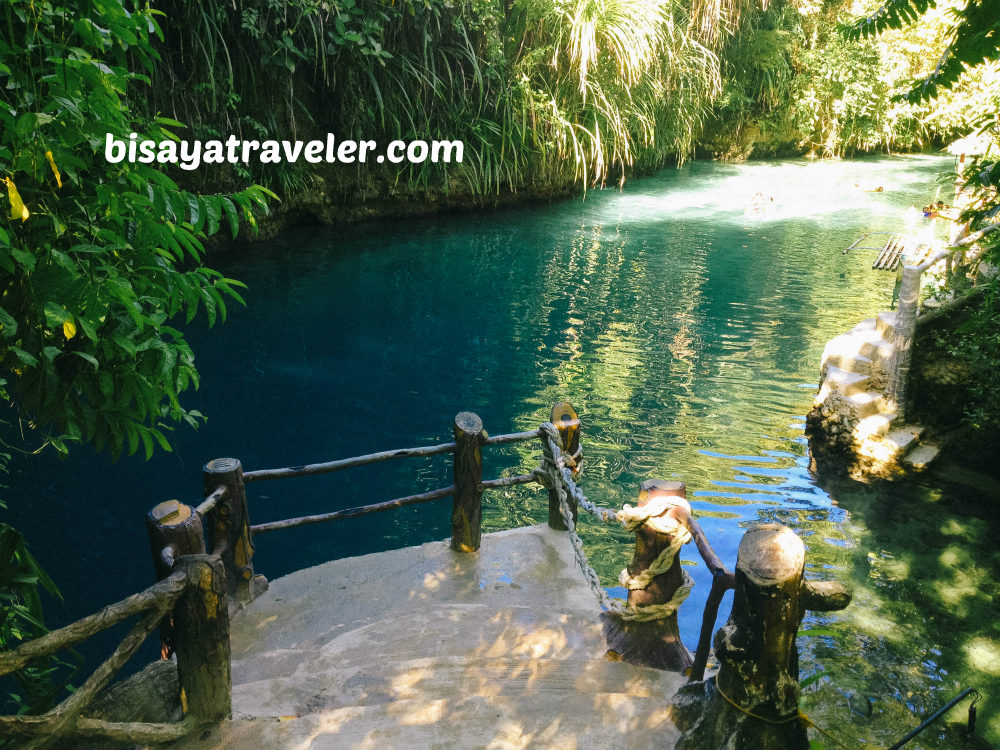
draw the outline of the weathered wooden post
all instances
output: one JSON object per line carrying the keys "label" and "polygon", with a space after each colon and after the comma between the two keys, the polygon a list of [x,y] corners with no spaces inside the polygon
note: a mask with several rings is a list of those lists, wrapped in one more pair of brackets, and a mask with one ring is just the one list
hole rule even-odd
{"label": "weathered wooden post", "polygon": [[[571,468],[574,478],[582,472],[582,451],[580,445],[580,421],[576,411],[569,402],[561,401],[552,406],[550,421],[557,429],[560,435],[561,450],[567,467]],[[558,491],[554,487],[548,489],[549,504],[548,509],[548,526],[555,530],[568,530],[560,512]],[[567,503],[571,510],[574,523],[578,521],[578,510],[576,498],[567,493]]]}
{"label": "weathered wooden post", "polygon": [[147,528],[156,576],[156,580],[162,580],[172,572],[175,561],[183,555],[196,554],[204,554],[206,550],[201,518],[192,507],[174,500],[168,500],[155,505],[147,515]]}
{"label": "weathered wooden post", "polygon": [[[200,515],[191,506],[169,499],[154,506],[147,515],[147,528],[156,577],[158,581],[167,577],[173,570],[175,563],[182,555],[205,554],[205,543],[201,519]],[[166,658],[174,651],[174,638],[172,624],[172,618],[168,616],[164,618],[160,627],[162,656]]]}
{"label": "weathered wooden post", "polygon": [[[637,507],[631,510],[626,506],[626,525],[635,531],[636,537],[634,556],[631,563],[622,573],[620,581],[628,590],[627,603],[632,607],[644,607],[669,604],[686,583],[678,552],[681,546],[692,538],[682,519],[692,512],[686,498],[686,487],[684,482],[652,479],[642,482]],[[606,640],[611,651],[625,661],[671,671],[682,672],[693,664],[692,656],[681,640],[675,606],[673,612],[651,621],[627,621],[606,613],[601,615]]]}
{"label": "weathered wooden post", "polygon": [[227,718],[231,712],[230,626],[227,591],[228,578],[223,561],[216,555],[189,555],[177,559],[177,568],[185,570],[188,575],[188,586],[175,605],[173,612],[173,627],[182,705],[185,715],[191,715],[200,722],[214,722]]}
{"label": "weathered wooden post", "polygon": [[481,446],[483,438],[483,423],[475,413],[461,412],[455,418],[453,429],[456,446],[453,466],[454,492],[453,496],[451,549],[460,552],[475,552],[480,548],[481,538],[482,495],[483,491]]}
{"label": "weathered wooden post", "polygon": [[792,530],[779,524],[762,524],[747,531],[739,545],[733,608],[728,623],[714,635],[715,654],[721,666],[715,678],[685,686],[674,699],[674,719],[683,733],[677,748],[709,748],[805,750],[809,747],[805,724],[798,710],[800,693],[796,637],[805,610],[829,611],[846,608],[852,596],[840,583],[803,581],[804,544]]}
{"label": "weathered wooden post", "polygon": [[222,484],[228,489],[225,495],[209,509],[206,516],[209,552],[221,556],[226,571],[228,591],[237,605],[242,606],[250,602],[267,587],[266,579],[261,576],[255,576],[252,559],[254,550],[248,518],[245,489],[241,461],[233,458],[220,458],[209,461],[203,468],[204,495],[209,496]]}

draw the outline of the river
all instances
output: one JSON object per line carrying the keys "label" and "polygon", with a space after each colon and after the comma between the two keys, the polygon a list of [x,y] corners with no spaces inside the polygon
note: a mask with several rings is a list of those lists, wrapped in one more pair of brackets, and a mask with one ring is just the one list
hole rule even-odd
{"label": "river", "polygon": [[[143,513],[162,499],[199,500],[202,463],[216,456],[238,456],[247,470],[291,465],[447,440],[455,412],[476,411],[491,434],[535,428],[555,401],[568,398],[581,414],[587,463],[583,489],[597,503],[614,507],[633,501],[646,477],[681,478],[712,545],[730,568],[744,528],[761,520],[785,522],[805,538],[809,577],[841,579],[854,589],[854,604],[841,614],[807,616],[800,644],[803,678],[822,674],[804,690],[805,711],[849,741],[886,745],[920,722],[918,716],[972,685],[987,695],[978,725],[993,742],[1000,740],[1000,632],[995,604],[1000,558],[986,497],[926,480],[896,484],[817,481],[809,470],[803,421],[815,393],[824,341],[890,305],[894,277],[870,270],[872,251],[841,252],[865,231],[895,230],[915,220],[908,207],[926,203],[949,178],[950,160],[933,156],[837,162],[782,161],[737,165],[698,162],[567,202],[509,210],[356,225],[347,229],[294,227],[277,239],[214,258],[214,265],[249,284],[246,309],[233,307],[225,325],[190,330],[203,385],[186,400],[210,419],[200,431],[179,430],[174,454],[111,463],[82,448],[67,460],[15,461],[4,519],[25,531],[36,555],[64,590],[65,602],[47,602],[49,622],[60,625],[148,585],[152,576]],[[331,559],[448,537],[450,499],[361,519],[274,533],[257,539],[256,570],[272,577]],[[401,461],[325,476],[248,485],[249,507],[254,523],[355,506],[450,484],[449,462],[441,457]],[[544,521],[545,492],[513,488],[485,495],[485,530]],[[584,518],[581,531],[592,560],[609,588],[630,555],[631,535]],[[681,614],[682,637],[694,648],[710,577],[692,549],[682,554],[697,585]],[[534,445],[486,452],[484,477],[521,473],[534,466]],[[758,191],[775,200],[764,214],[746,216],[743,209]],[[920,738],[925,748],[943,743],[930,731]],[[885,186],[882,193],[863,192],[857,184]]]}

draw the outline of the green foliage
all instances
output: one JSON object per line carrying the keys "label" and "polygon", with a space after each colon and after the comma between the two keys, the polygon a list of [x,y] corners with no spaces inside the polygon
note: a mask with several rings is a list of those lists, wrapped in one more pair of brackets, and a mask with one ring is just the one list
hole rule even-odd
{"label": "green foliage", "polygon": [[[22,534],[5,524],[0,524],[0,625],[0,650],[12,649],[23,641],[35,638],[45,633],[39,587],[43,588],[53,596],[60,597],[59,591],[27,549]],[[38,659],[12,673],[18,692],[12,692],[8,698],[14,703],[13,710],[18,713],[36,713],[51,708],[56,696],[65,686],[72,673],[55,680],[55,674],[68,665],[59,659]],[[4,713],[11,711],[12,707],[5,707]]]}
{"label": "green foliage", "polygon": [[[944,89],[952,88],[966,71],[985,62],[1000,60],[1000,0],[967,0],[963,7],[956,10],[950,31],[948,44],[930,73],[906,93],[907,100],[914,102],[934,98]],[[876,35],[888,29],[899,29],[918,20],[931,8],[937,7],[934,0],[889,0],[872,14],[842,28],[844,35],[852,39]]]}
{"label": "green foliage", "polygon": [[839,33],[854,11],[844,2],[829,2],[822,5],[772,3],[766,10],[752,13],[722,52],[726,83],[709,134],[709,145],[717,152],[744,156],[753,150],[782,150],[838,158],[860,152],[913,150],[944,143],[967,133],[984,110],[983,87],[991,72],[988,67],[966,72],[953,86],[936,99],[909,101],[905,96],[914,81],[930,75],[950,43],[954,15],[966,0],[944,0],[915,23],[872,37]]}
{"label": "green foliage", "polygon": [[[647,168],[689,154],[721,81],[716,50],[743,13],[739,3],[688,3],[677,0],[462,0],[453,3],[445,0],[340,0],[331,4],[304,0],[247,0],[236,14],[224,0],[194,4],[176,0],[164,4],[167,53],[154,68],[154,110],[170,110],[208,132],[256,137],[293,134],[306,138],[330,131],[344,137],[378,140],[445,138],[465,141],[465,163],[447,170],[436,164],[366,166],[364,173],[342,177],[349,190],[368,183],[384,193],[458,190],[481,199],[506,189],[556,190],[574,182],[589,186],[637,167]],[[253,178],[284,190],[308,188],[315,178],[335,183],[344,173],[282,164],[277,171],[235,174],[236,181]]]}
{"label": "green foliage", "polygon": [[[965,424],[975,430],[996,430],[1000,422],[1000,368],[996,367],[1000,359],[1000,299],[994,290],[983,297],[976,305],[968,320],[954,330],[942,335],[938,343],[948,354],[964,366],[964,381],[968,394],[963,416]],[[993,247],[993,262],[1000,260],[1000,242]]]}
{"label": "green foliage", "polygon": [[158,58],[152,43],[160,32],[157,11],[139,7],[128,10],[117,0],[91,0],[70,4],[10,0],[0,10],[0,66],[5,100],[0,108],[0,174],[5,183],[9,217],[0,226],[0,359],[11,376],[7,388],[23,422],[40,430],[62,452],[70,441],[88,442],[117,456],[125,448],[132,454],[142,445],[148,457],[156,444],[169,451],[166,433],[178,421],[196,425],[202,415],[182,408],[178,396],[198,379],[191,351],[174,319],[192,320],[201,309],[210,324],[225,318],[227,299],[239,300],[238,283],[203,265],[204,238],[226,224],[235,235],[241,221],[254,225],[254,212],[264,208],[266,191],[254,187],[231,196],[200,196],[182,190],[167,174],[151,165],[104,162],[103,151],[106,133],[127,141],[130,132],[158,141],[176,139],[181,123],[162,116],[139,121],[130,102],[143,94]]}

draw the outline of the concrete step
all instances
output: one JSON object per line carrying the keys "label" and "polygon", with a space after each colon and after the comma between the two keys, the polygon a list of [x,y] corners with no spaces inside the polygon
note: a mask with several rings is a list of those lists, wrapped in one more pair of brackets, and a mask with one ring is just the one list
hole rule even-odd
{"label": "concrete step", "polygon": [[860,351],[866,341],[855,334],[848,333],[839,335],[828,342],[824,349],[821,361],[822,376],[825,376],[827,368],[832,365],[848,371],[867,375],[871,373],[872,360]]}
{"label": "concrete step", "polygon": [[385,664],[397,660],[408,660],[458,654],[471,659],[509,658],[523,660],[544,658],[553,660],[601,658],[606,650],[601,624],[594,612],[557,612],[531,607],[495,607],[491,605],[450,603],[429,607],[405,603],[407,610],[405,628],[397,616],[352,623],[336,630],[324,631],[324,635],[298,647],[262,649],[248,656],[233,659],[232,678],[234,685],[274,678]]}
{"label": "concrete step", "polygon": [[903,460],[904,464],[916,470],[923,470],[932,462],[937,458],[940,453],[940,448],[933,444],[928,443],[919,445],[908,453]]}
{"label": "concrete step", "polygon": [[867,318],[855,326],[852,330],[855,331],[869,331],[876,330],[877,322],[876,318]]}
{"label": "concrete step", "polygon": [[891,448],[895,451],[896,455],[900,455],[916,446],[917,442],[922,431],[922,428],[909,426],[903,426],[892,431],[885,437],[885,441],[890,444]]}
{"label": "concrete step", "polygon": [[879,313],[876,318],[876,329],[882,336],[885,340],[892,341],[896,330],[897,314],[893,311],[885,311]]}
{"label": "concrete step", "polygon": [[852,332],[848,332],[837,336],[829,340],[823,350],[822,359],[825,360],[832,356],[852,356],[858,354],[860,345],[862,339]]}
{"label": "concrete step", "polygon": [[859,420],[854,432],[855,437],[858,441],[862,441],[866,439],[880,437],[889,433],[892,423],[897,415],[890,413],[878,413]]}
{"label": "concrete step", "polygon": [[860,354],[873,360],[886,361],[892,355],[894,348],[890,340],[885,339],[880,332],[873,330],[867,331],[860,331],[853,335],[860,342],[857,350]]}
{"label": "concrete step", "polygon": [[850,372],[835,366],[829,366],[823,382],[824,386],[828,386],[832,390],[838,392],[842,395],[847,396],[865,391],[869,383],[869,377],[863,374]]}
{"label": "concrete step", "polygon": [[575,561],[565,533],[538,526],[484,535],[477,555],[452,552],[447,540],[326,563],[272,581],[267,591],[232,619],[234,719],[179,741],[176,747],[245,750],[256,748],[438,748],[443,749],[552,747],[583,748],[673,748],[678,734],[667,713],[667,702],[680,683],[679,675],[603,660],[607,648],[599,619],[600,609]]}
{"label": "concrete step", "polygon": [[513,699],[456,694],[450,698],[416,698],[314,711],[300,717],[290,714],[273,717],[234,717],[199,735],[182,740],[177,746],[192,750],[211,748],[238,748],[248,750],[295,747],[313,750],[343,750],[347,748],[376,748],[380,750],[411,750],[415,748],[459,748],[473,750],[517,748],[574,748],[580,750],[674,748],[680,734],[670,720],[663,697],[640,697],[614,693],[586,693],[568,696],[561,691],[549,692],[542,685]]}
{"label": "concrete step", "polygon": [[311,712],[323,712],[352,706],[381,705],[404,700],[453,701],[457,698],[482,697],[492,705],[523,703],[525,713],[532,713],[531,701],[540,696],[562,695],[567,702],[595,694],[612,694],[631,697],[660,699],[665,702],[685,683],[683,675],[617,662],[598,660],[520,659],[513,658],[485,659],[461,655],[409,660],[382,660],[375,651],[370,664],[308,671],[289,677],[267,679],[233,686],[233,713],[250,716],[302,716]]}
{"label": "concrete step", "polygon": [[882,409],[884,402],[882,394],[878,392],[870,391],[852,394],[845,399],[851,406],[858,418],[862,419],[879,413]]}

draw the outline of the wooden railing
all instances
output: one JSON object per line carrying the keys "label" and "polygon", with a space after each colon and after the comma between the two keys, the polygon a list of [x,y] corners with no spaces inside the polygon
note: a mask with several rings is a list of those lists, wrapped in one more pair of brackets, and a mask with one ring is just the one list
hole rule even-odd
{"label": "wooden railing", "polygon": [[[152,743],[176,740],[201,724],[219,721],[231,714],[231,692],[229,618],[231,610],[245,605],[267,588],[266,579],[253,571],[254,535],[302,525],[341,520],[452,496],[450,547],[460,553],[472,553],[480,548],[483,492],[489,489],[536,483],[548,489],[548,525],[566,531],[568,518],[575,524],[578,510],[573,478],[583,469],[579,419],[564,401],[553,407],[552,421],[561,440],[555,442],[553,427],[489,437],[477,415],[463,411],[454,419],[452,443],[385,451],[323,463],[243,472],[240,461],[229,457],[208,461],[203,470],[204,498],[196,507],[171,500],[157,504],[146,517],[157,584],[95,614],[0,655],[0,676],[78,643],[132,616],[141,618],[111,656],[66,701],[42,716],[0,716],[0,735],[24,738],[26,748],[47,747],[62,737],[73,735]],[[245,483],[323,474],[395,459],[452,454],[452,485],[364,506],[258,524],[250,524]],[[86,716],[87,707],[158,625],[163,656],[176,655],[183,720],[177,723],[110,722]],[[676,633],[676,610],[665,622],[635,622],[625,628],[624,641],[670,648],[682,653],[692,681],[703,679],[720,602],[727,589],[738,588],[735,618],[741,605],[740,576],[725,569],[686,502],[683,482],[644,481],[639,506],[663,494],[677,496],[669,512],[690,534],[713,577],[693,662]],[[482,449],[540,439],[544,462],[529,474],[483,480]],[[663,531],[636,526],[636,554],[627,572],[634,577],[643,574],[679,531]],[[647,592],[630,591],[629,606],[667,603],[681,584],[680,560],[676,557],[666,573],[648,573],[657,584]],[[803,609],[840,608],[849,598],[840,587],[828,590],[801,582],[801,564],[792,588],[803,591]],[[744,628],[755,634],[759,619],[775,616],[764,608],[744,617]],[[793,639],[802,611],[789,616],[782,643]],[[617,512],[595,506],[581,495],[590,512],[613,521]],[[745,693],[756,701],[770,700],[762,677],[756,689]],[[551,466],[562,466],[562,478],[555,482]],[[788,669],[798,675],[794,659]],[[599,594],[596,574],[589,572]],[[739,674],[757,674],[740,667]]]}
{"label": "wooden railing", "polygon": [[[172,572],[153,586],[67,626],[30,641],[9,652],[0,653],[0,675],[6,675],[77,644],[133,616],[140,618],[108,659],[99,666],[84,683],[56,707],[41,716],[0,716],[0,735],[19,738],[24,749],[47,747],[68,735],[147,743],[175,740],[187,735],[196,724],[224,719],[231,711],[229,684],[229,618],[220,558],[203,555],[177,558]],[[177,656],[180,688],[190,706],[183,721],[174,723],[111,722],[85,716],[89,706],[117,672],[161,623],[168,621]]]}

